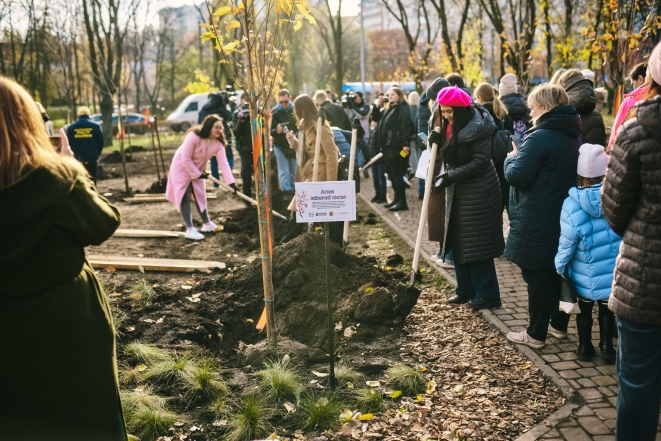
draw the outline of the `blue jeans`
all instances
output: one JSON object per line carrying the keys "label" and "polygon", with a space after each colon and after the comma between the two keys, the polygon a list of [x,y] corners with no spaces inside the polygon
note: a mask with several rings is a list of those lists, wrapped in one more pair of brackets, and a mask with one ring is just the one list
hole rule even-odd
{"label": "blue jeans", "polygon": [[278,169],[278,175],[280,186],[282,191],[294,191],[296,187],[294,187],[297,165],[296,158],[288,158],[281,149],[274,145],[274,152]]}
{"label": "blue jeans", "polygon": [[387,191],[387,187],[385,175],[385,168],[386,168],[384,159],[380,159],[371,166],[372,172],[374,189],[377,196],[386,196]]}
{"label": "blue jeans", "polygon": [[616,441],[655,441],[659,416],[661,397],[661,326],[640,324],[618,317],[618,331],[619,335],[616,365],[619,383],[619,390],[617,402],[616,435]]}
{"label": "blue jeans", "polygon": [[457,284],[455,293],[461,297],[474,297],[478,299],[499,299],[500,295],[495,266],[493,259],[482,262],[476,262],[464,264],[460,264],[455,261],[454,265]]}
{"label": "blue jeans", "polygon": [[425,188],[425,180],[423,179],[418,179],[418,193],[420,197],[424,196]]}

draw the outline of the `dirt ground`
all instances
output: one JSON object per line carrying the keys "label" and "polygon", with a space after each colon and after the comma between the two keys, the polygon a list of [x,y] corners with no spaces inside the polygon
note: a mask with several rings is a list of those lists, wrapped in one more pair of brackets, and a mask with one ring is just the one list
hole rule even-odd
{"label": "dirt ground", "polygon": [[[337,247],[332,248],[331,267],[339,358],[364,375],[366,380],[382,380],[386,368],[401,362],[421,369],[427,379],[436,381],[438,391],[421,398],[403,398],[390,404],[390,410],[374,418],[370,424],[351,425],[342,432],[324,434],[329,439],[371,439],[364,434],[375,433],[387,439],[466,439],[510,440],[530,428],[565,402],[540,372],[473,311],[448,305],[445,298],[452,291],[432,268],[423,268],[423,279],[416,289],[406,289],[412,252],[408,246],[358,199],[359,221],[351,224],[350,243],[346,255]],[[88,247],[87,254],[94,254],[221,261],[227,266],[210,274],[97,270],[106,291],[125,316],[118,330],[118,351],[121,364],[129,363],[122,351],[123,345],[137,340],[171,350],[201,350],[215,358],[223,368],[223,377],[239,391],[255,387],[254,372],[262,367],[246,361],[248,349],[266,338],[255,327],[263,307],[256,209],[221,189],[217,199],[208,201],[210,218],[225,229],[198,242],[181,239],[150,239],[112,238],[98,247]],[[302,372],[308,381],[319,380],[311,371],[327,368],[327,351],[323,243],[320,231],[275,248],[274,265],[275,305],[281,334],[310,348]],[[122,213],[122,228],[183,231],[183,220],[170,203],[126,204],[122,199],[125,194],[121,164],[101,161],[105,178],[98,181],[98,190],[118,205]],[[175,399],[171,405],[185,425],[169,429],[166,439],[210,440],[222,436],[222,428],[198,406],[179,405]],[[157,180],[151,152],[135,153],[128,167],[131,192],[146,192]],[[158,296],[150,306],[139,306],[131,297],[137,283],[144,280]],[[285,232],[286,223],[276,220],[276,240]],[[280,428],[279,435],[294,438],[293,430]],[[168,151],[165,158],[167,165],[173,152]],[[321,435],[310,431],[308,438]]]}

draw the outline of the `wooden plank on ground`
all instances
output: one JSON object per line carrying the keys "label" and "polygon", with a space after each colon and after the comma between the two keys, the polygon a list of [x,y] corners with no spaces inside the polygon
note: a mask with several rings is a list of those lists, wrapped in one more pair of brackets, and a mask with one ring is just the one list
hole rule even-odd
{"label": "wooden plank on ground", "polygon": [[192,260],[166,259],[150,258],[143,258],[124,256],[114,256],[90,255],[86,257],[94,268],[106,268],[111,267],[117,269],[155,271],[192,272],[196,270],[205,271],[210,271],[216,268],[223,269],[227,266],[223,262]]}
{"label": "wooden plank on ground", "polygon": [[[140,195],[136,194],[135,197],[129,198],[123,198],[124,201],[130,204],[136,203],[157,202],[167,202],[166,196],[164,194],[160,195],[161,194]],[[207,199],[217,199],[218,196],[215,194],[207,194]]]}
{"label": "wooden plank on ground", "polygon": [[141,238],[182,238],[186,235],[184,232],[153,230],[127,229],[117,229],[113,235],[113,237]]}

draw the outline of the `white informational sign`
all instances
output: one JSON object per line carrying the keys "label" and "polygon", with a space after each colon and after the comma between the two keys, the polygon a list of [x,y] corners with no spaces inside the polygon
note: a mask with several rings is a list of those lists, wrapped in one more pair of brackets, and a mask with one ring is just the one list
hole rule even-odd
{"label": "white informational sign", "polygon": [[322,222],[356,221],[356,200],[355,181],[326,181],[324,182],[296,182],[295,187],[296,209],[296,223]]}
{"label": "white informational sign", "polygon": [[[426,149],[421,154],[419,160],[417,169],[415,175],[419,179],[427,179],[427,175],[430,159],[430,151]],[[440,172],[439,174],[443,174],[445,170],[442,162]]]}

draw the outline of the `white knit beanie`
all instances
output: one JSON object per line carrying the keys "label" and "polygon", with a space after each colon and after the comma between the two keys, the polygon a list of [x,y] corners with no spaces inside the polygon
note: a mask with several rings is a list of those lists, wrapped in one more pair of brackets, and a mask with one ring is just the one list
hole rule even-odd
{"label": "white knit beanie", "polygon": [[518,92],[517,85],[517,76],[511,73],[508,73],[501,78],[499,86],[499,95],[500,97]]}
{"label": "white knit beanie", "polygon": [[595,76],[595,72],[589,69],[586,69],[582,71],[581,72],[586,79],[588,79],[594,83]]}
{"label": "white knit beanie", "polygon": [[649,57],[648,62],[648,71],[651,75],[654,80],[657,84],[661,84],[661,44],[659,42],[653,50]]}
{"label": "white knit beanie", "polygon": [[595,144],[583,144],[579,150],[579,154],[577,170],[577,174],[586,178],[594,178],[604,176],[606,173],[609,158],[605,151],[604,146]]}

